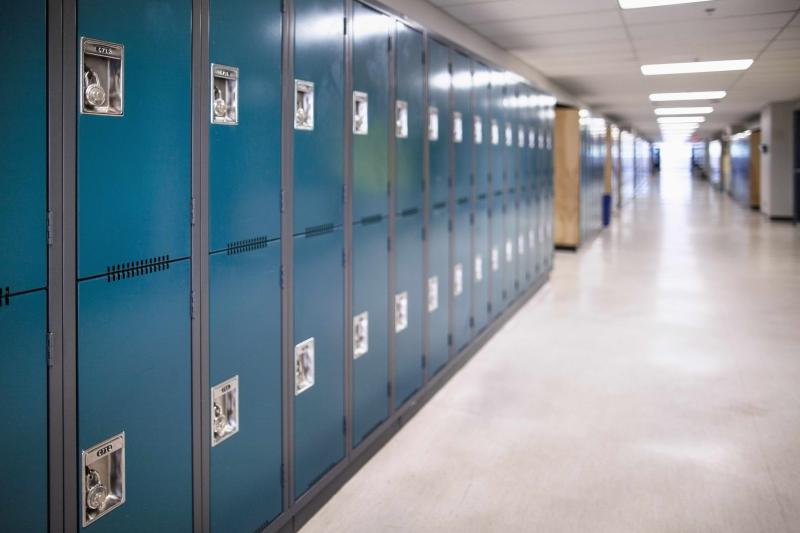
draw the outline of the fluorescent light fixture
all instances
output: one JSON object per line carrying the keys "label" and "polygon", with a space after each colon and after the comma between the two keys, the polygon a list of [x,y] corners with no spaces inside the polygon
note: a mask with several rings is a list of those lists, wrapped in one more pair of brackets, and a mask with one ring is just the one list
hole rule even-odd
{"label": "fluorescent light fixture", "polygon": [[738,60],[702,61],[679,63],[653,64],[640,66],[642,74],[647,76],[654,75],[683,74],[747,70],[753,63],[753,59],[740,59]]}
{"label": "fluorescent light fixture", "polygon": [[663,6],[696,3],[710,1],[708,0],[619,0],[619,4],[622,9],[632,9]]}
{"label": "fluorescent light fixture", "polygon": [[700,123],[705,122],[705,117],[701,116],[680,116],[678,117],[659,117],[657,120],[659,124],[679,124]]}
{"label": "fluorescent light fixture", "polygon": [[656,108],[654,111],[656,115],[696,115],[709,114],[713,112],[714,108],[709,106],[705,106],[703,107],[686,107],[664,108]]}
{"label": "fluorescent light fixture", "polygon": [[685,92],[663,93],[655,93],[650,95],[649,98],[652,102],[675,101],[704,100],[718,100],[723,98],[727,95],[726,91],[700,91],[698,92]]}
{"label": "fluorescent light fixture", "polygon": [[674,125],[667,124],[665,125],[661,125],[660,130],[663,132],[674,132],[693,131],[699,128],[697,124],[681,125],[672,124]]}

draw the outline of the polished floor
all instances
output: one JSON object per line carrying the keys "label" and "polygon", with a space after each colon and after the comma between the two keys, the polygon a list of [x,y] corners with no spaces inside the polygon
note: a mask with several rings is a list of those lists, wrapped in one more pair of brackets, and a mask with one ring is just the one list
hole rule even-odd
{"label": "polished floor", "polygon": [[301,532],[450,532],[711,533],[800,532],[800,230],[790,224],[770,223],[681,171],[670,171],[644,188],[607,230],[577,254],[559,253],[552,279],[422,411],[328,502]]}

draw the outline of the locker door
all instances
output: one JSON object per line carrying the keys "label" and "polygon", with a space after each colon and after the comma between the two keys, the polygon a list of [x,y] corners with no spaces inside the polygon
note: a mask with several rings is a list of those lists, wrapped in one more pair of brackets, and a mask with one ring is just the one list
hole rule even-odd
{"label": "locker door", "polygon": [[46,366],[47,296],[44,289],[8,298],[4,294],[0,299],[0,338],[2,342],[2,356],[0,360],[0,385],[5,394],[4,411],[14,419],[9,421],[8,431],[0,441],[0,475],[4,481],[0,486],[0,496],[6,504],[0,506],[0,531],[47,531],[48,521],[47,474],[47,371]]}
{"label": "locker door", "polygon": [[487,197],[490,185],[489,180],[490,167],[489,152],[491,144],[490,133],[490,124],[489,101],[490,93],[489,86],[490,72],[485,65],[474,62],[473,89],[474,101],[473,131],[475,158],[475,193],[479,199]]}
{"label": "locker door", "polygon": [[517,232],[517,207],[514,201],[512,191],[506,194],[506,203],[504,216],[505,230],[505,238],[502,261],[504,265],[504,286],[505,304],[510,305],[515,298],[518,285],[517,278],[517,270],[516,266],[517,260],[516,238]]}
{"label": "locker door", "polygon": [[474,220],[473,272],[472,270],[473,290],[474,333],[478,333],[484,329],[488,323],[489,288],[490,267],[491,263],[490,258],[491,250],[489,238],[489,224],[488,201],[484,199],[479,199],[476,204]]}
{"label": "locker door", "polygon": [[[191,164],[191,0],[125,0],[111,4],[97,0],[81,0],[78,4],[78,36],[117,44],[122,57],[119,83],[109,82],[106,101],[119,103],[119,114],[95,114],[106,106],[95,108],[84,105],[86,91],[80,91],[82,98],[79,108],[87,111],[79,114],[77,146],[78,198],[78,278],[106,273],[107,266],[167,255],[172,259],[189,257],[190,251]],[[87,54],[78,53],[84,61],[83,85],[95,79],[94,75],[115,69],[120,63],[102,58],[99,63],[90,53],[93,47],[86,41]],[[75,47],[81,50],[80,38]]]}
{"label": "locker door", "polygon": [[452,79],[450,72],[449,49],[435,40],[429,39],[429,105],[431,121],[438,125],[431,128],[439,133],[429,137],[429,178],[430,202],[431,206],[447,205],[451,172],[449,160],[452,135],[452,119],[450,107],[450,94]]}
{"label": "locker door", "polygon": [[454,196],[457,203],[471,198],[473,173],[472,164],[472,150],[474,142],[472,103],[472,85],[471,62],[467,57],[457,51],[453,56],[453,93],[452,138],[454,150],[454,166],[452,173],[455,181]]}
{"label": "locker door", "polygon": [[471,208],[468,201],[457,205],[454,221],[454,239],[455,243],[451,274],[453,278],[451,294],[453,315],[453,344],[457,353],[472,340],[472,325],[474,320],[472,309],[472,289],[473,269],[474,265],[472,247],[472,235]]}
{"label": "locker door", "polygon": [[301,496],[322,476],[344,457],[344,431],[343,288],[343,232],[339,229],[317,234],[312,233],[294,238],[294,352],[292,356],[294,372],[294,424],[295,498]]}
{"label": "locker door", "polygon": [[125,503],[89,524],[90,530],[99,532],[188,531],[192,530],[192,485],[190,303],[190,264],[188,259],[147,268],[141,267],[80,282],[78,288],[78,450],[89,450],[95,445],[120,433],[125,432]]}
{"label": "locker door", "polygon": [[295,109],[298,102],[306,102],[305,109],[310,111],[303,120],[295,111],[294,148],[294,231],[296,236],[308,231],[315,231],[329,225],[338,226],[343,223],[343,198],[344,146],[343,142],[344,100],[344,3],[340,0],[294,0],[294,77]]}
{"label": "locker door", "polygon": [[491,319],[498,317],[505,307],[506,298],[504,286],[505,256],[505,216],[503,204],[503,190],[494,191],[492,199],[490,216],[491,248],[488,263],[491,280]]}
{"label": "locker door", "polygon": [[48,528],[47,415],[47,269],[46,214],[47,210],[46,147],[47,136],[46,33],[46,2],[39,0],[25,3],[3,3],[3,26],[14,30],[0,32],[0,48],[4,51],[5,83],[0,84],[0,224],[0,372],[0,383],[5,393],[5,411],[10,420],[0,444],[0,493],[0,530],[43,532]]}
{"label": "locker door", "polygon": [[352,323],[354,339],[353,344],[353,441],[355,446],[387,417],[389,408],[388,387],[388,259],[387,243],[388,235],[388,220],[384,218],[367,224],[357,224],[353,229],[353,314]]}
{"label": "locker door", "polygon": [[429,222],[429,237],[428,242],[429,266],[427,286],[428,322],[429,376],[432,376],[446,364],[449,358],[450,337],[449,326],[449,299],[448,294],[450,290],[449,240],[449,214],[446,206],[432,210]]}
{"label": "locker door", "polygon": [[406,295],[406,327],[398,327],[397,321],[393,321],[395,342],[395,404],[399,407],[415,392],[421,387],[423,380],[423,322],[427,307],[427,302],[424,298],[423,262],[422,213],[416,212],[403,216],[397,216],[395,228],[395,252],[397,260],[395,290],[397,295]]}
{"label": "locker door", "polygon": [[389,204],[388,187],[388,130],[392,114],[389,109],[389,39],[391,22],[389,18],[356,1],[353,5],[352,44],[353,113],[354,119],[352,142],[353,179],[352,190],[353,229],[352,272],[353,310],[352,325],[354,338],[352,347],[353,441],[355,446],[386,418],[389,410],[388,369],[389,342],[388,333],[389,280],[388,227]]}
{"label": "locker door", "polygon": [[210,156],[209,186],[210,251],[222,251],[231,243],[254,238],[276,239],[280,237],[281,57],[281,0],[212,0],[210,4],[210,60],[216,67],[238,70],[238,78],[231,83],[223,77],[224,73],[212,72],[214,99],[229,97],[230,114],[213,114],[209,134]]}
{"label": "locker door", "polygon": [[396,139],[396,202],[395,209],[398,216],[406,210],[423,209],[423,149],[428,137],[425,128],[427,110],[423,109],[423,90],[424,72],[423,53],[424,47],[421,33],[399,22],[396,25],[396,52],[395,57],[396,67],[396,97],[398,101],[406,102],[408,111],[408,137]]}
{"label": "locker door", "polygon": [[[277,516],[282,508],[282,398],[280,328],[280,241],[213,254],[209,259],[210,385],[215,387],[234,377],[238,382],[238,407],[236,433],[227,438],[227,431],[212,437],[210,473],[210,502],[211,530],[216,531],[253,531]],[[212,396],[212,407],[221,403]]]}

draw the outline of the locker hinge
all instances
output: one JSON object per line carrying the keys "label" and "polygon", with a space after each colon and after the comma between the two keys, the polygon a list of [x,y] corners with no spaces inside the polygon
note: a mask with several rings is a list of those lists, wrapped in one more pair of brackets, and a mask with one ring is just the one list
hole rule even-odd
{"label": "locker hinge", "polygon": [[345,267],[346,267],[346,253],[344,249],[342,251],[342,266]]}
{"label": "locker hinge", "polygon": [[392,384],[390,380],[388,383],[387,381],[387,396],[391,397],[392,393]]}
{"label": "locker hinge", "polygon": [[285,467],[284,463],[281,463],[280,470],[280,479],[281,487],[282,489],[285,485]]}
{"label": "locker hinge", "polygon": [[284,214],[285,208],[285,194],[284,189],[280,189],[280,212]]}
{"label": "locker hinge", "polygon": [[487,303],[487,309],[488,313],[491,313],[492,311],[492,307],[491,303]]}
{"label": "locker hinge", "polygon": [[47,337],[47,367],[54,367],[53,351],[54,339],[54,332],[48,330]]}
{"label": "locker hinge", "polygon": [[191,290],[190,303],[190,317],[193,321],[195,318],[196,293],[195,290]]}
{"label": "locker hinge", "polygon": [[391,52],[392,48],[392,39],[390,35],[387,39],[388,44],[387,45],[387,51],[390,52]]}
{"label": "locker hinge", "polygon": [[448,71],[452,76],[453,71],[453,67],[451,62],[449,63],[448,64]]}
{"label": "locker hinge", "polygon": [[425,355],[423,353],[421,356],[421,368],[423,368],[424,369],[426,365]]}
{"label": "locker hinge", "polygon": [[190,205],[191,213],[191,225],[194,226],[196,222],[195,210],[195,206],[196,202],[194,196],[193,198],[192,196]]}
{"label": "locker hinge", "polygon": [[452,346],[452,334],[448,334],[448,346]]}
{"label": "locker hinge", "polygon": [[287,12],[286,11],[286,2],[285,0],[281,0],[280,7],[280,11],[283,13]]}
{"label": "locker hinge", "polygon": [[421,53],[421,62],[424,66],[426,63],[426,54],[424,50]]}
{"label": "locker hinge", "polygon": [[472,213],[470,213],[470,224],[473,225],[474,225],[474,214]]}
{"label": "locker hinge", "polygon": [[474,317],[471,316],[469,320],[469,324],[472,329],[474,326],[475,320],[474,322]]}
{"label": "locker hinge", "polygon": [[387,237],[387,252],[391,252],[391,237]]}
{"label": "locker hinge", "polygon": [[425,227],[422,227],[421,230],[421,236],[423,241],[427,240],[426,239],[426,232]]}
{"label": "locker hinge", "polygon": [[346,434],[347,432],[347,419],[345,415],[342,420],[343,424],[342,425],[343,430],[343,434]]}
{"label": "locker hinge", "polygon": [[52,246],[54,241],[53,238],[53,220],[52,211],[48,210],[47,215],[47,242],[48,246]]}
{"label": "locker hinge", "polygon": [[452,220],[448,220],[448,231],[452,233],[453,229],[453,227]]}
{"label": "locker hinge", "polygon": [[347,19],[345,16],[343,19],[343,31],[344,35],[347,35]]}
{"label": "locker hinge", "polygon": [[346,202],[346,200],[347,192],[346,185],[343,185],[341,194],[342,193],[341,199],[343,206]]}
{"label": "locker hinge", "polygon": [[284,289],[284,266],[282,265],[280,266],[279,275],[279,283],[280,289]]}

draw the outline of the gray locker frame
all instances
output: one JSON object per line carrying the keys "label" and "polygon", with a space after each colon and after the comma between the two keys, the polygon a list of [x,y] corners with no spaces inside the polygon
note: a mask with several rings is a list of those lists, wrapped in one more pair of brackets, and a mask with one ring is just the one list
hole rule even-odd
{"label": "gray locker frame", "polygon": [[[76,181],[77,73],[77,0],[47,0],[47,67],[48,89],[47,132],[48,212],[48,332],[49,530],[74,532],[78,530],[77,405]],[[345,0],[345,120],[342,127],[345,134],[345,305],[345,458],[299,498],[293,499],[293,461],[292,324],[292,290],[293,250],[292,226],[293,208],[292,171],[293,150],[291,113],[282,115],[281,164],[281,330],[283,402],[283,512],[263,529],[265,533],[296,531],[408,421],[548,280],[550,269],[546,269],[519,298],[457,354],[452,346],[448,364],[434,377],[428,376],[428,320],[423,320],[423,385],[400,409],[395,407],[393,385],[389,390],[390,416],[355,449],[352,445],[352,334],[350,326],[352,306],[352,214],[351,187],[352,173],[350,96],[352,92],[351,57],[352,0]],[[209,101],[209,0],[192,0],[192,64],[191,189],[193,205],[191,244],[192,315],[191,350],[192,401],[193,531],[209,531],[209,482],[210,420],[204,414],[210,409],[208,335],[208,208],[207,203],[208,171]],[[441,35],[432,32],[377,0],[358,0],[392,19],[389,89],[391,103],[396,99],[396,23],[401,23],[421,33],[423,41],[423,107],[428,108],[429,41],[432,37],[449,48],[451,66],[454,52],[462,52],[474,62],[495,70],[498,66]],[[282,108],[293,108],[293,0],[282,0]],[[394,129],[388,128],[389,200],[390,322],[393,318],[392,294],[395,289],[396,161]],[[429,150],[427,141],[423,147],[423,295],[428,272]],[[450,187],[449,198],[451,259],[453,245],[453,144],[450,138]],[[473,239],[476,196],[474,149],[471,158],[470,209]],[[395,343],[389,343],[389,381],[395,383]],[[494,190],[496,177],[491,175],[490,191]],[[427,132],[428,114],[424,113],[423,126]],[[446,119],[451,120],[453,93],[450,89],[451,110]],[[475,113],[475,92],[469,97]],[[488,221],[490,235],[495,212]],[[494,151],[489,147],[490,163]]]}

